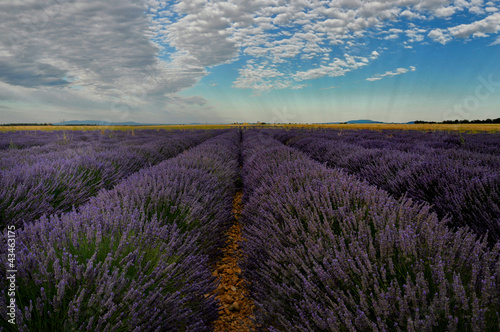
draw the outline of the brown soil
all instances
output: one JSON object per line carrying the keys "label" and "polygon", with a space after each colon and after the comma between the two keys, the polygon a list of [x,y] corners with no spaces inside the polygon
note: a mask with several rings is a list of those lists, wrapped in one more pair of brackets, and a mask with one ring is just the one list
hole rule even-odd
{"label": "brown soil", "polygon": [[247,283],[241,276],[241,270],[238,266],[238,262],[242,255],[241,249],[238,244],[241,240],[241,226],[238,220],[241,213],[241,202],[242,192],[238,192],[235,196],[233,202],[233,212],[235,216],[235,224],[227,231],[228,239],[225,247],[222,248],[223,256],[216,264],[214,268],[213,275],[219,278],[220,283],[216,291],[216,297],[220,302],[219,318],[214,322],[214,331],[218,332],[235,331],[254,331],[255,329],[251,320],[253,317],[254,303],[248,298],[248,292],[246,287]]}

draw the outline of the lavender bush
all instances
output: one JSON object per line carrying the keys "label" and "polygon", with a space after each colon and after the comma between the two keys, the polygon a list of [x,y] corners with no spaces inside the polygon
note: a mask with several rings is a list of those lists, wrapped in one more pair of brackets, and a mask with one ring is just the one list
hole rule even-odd
{"label": "lavender bush", "polygon": [[[413,145],[417,148],[409,149],[402,133],[392,134],[365,131],[357,132],[314,132],[306,137],[304,133],[276,133],[276,137],[331,167],[340,167],[399,198],[406,196],[418,201],[430,203],[440,218],[451,216],[449,225],[453,227],[467,226],[480,235],[488,235],[491,246],[500,239],[500,159],[500,155],[477,152],[486,148],[473,145],[466,149],[458,147],[454,149],[448,146],[454,144],[459,147],[460,140],[448,134],[436,133],[431,134],[413,133],[405,133],[409,138],[417,138]],[[479,145],[476,134],[462,137],[466,142],[471,141]],[[492,141],[498,140],[498,135],[490,134]],[[400,142],[392,140],[395,135],[400,138]],[[402,140],[404,148],[399,146]],[[485,145],[490,147],[493,152],[493,146]],[[482,136],[485,141],[487,136]]]}
{"label": "lavender bush", "polygon": [[386,193],[337,169],[329,169],[299,152],[284,146],[270,138],[248,131],[243,142],[243,179],[248,197],[241,220],[244,225],[243,236],[247,241],[242,243],[245,254],[244,272],[247,279],[251,281],[251,292],[258,308],[256,315],[257,323],[271,331],[347,331],[381,330],[410,331],[423,330],[462,331],[497,331],[500,327],[500,242],[490,249],[467,230],[452,231],[425,205],[416,204],[408,199],[395,200]]}
{"label": "lavender bush", "polygon": [[232,198],[236,190],[235,185],[239,170],[237,161],[239,141],[237,137],[238,133],[233,131],[211,139],[201,145],[155,167],[138,172],[117,185],[114,190],[102,192],[88,203],[94,206],[102,206],[103,202],[112,202],[123,209],[132,210],[139,206],[144,206],[144,212],[149,217],[156,215],[162,224],[175,224],[183,231],[191,231],[195,229],[203,235],[200,239],[200,243],[212,260],[218,255],[218,251],[225,241],[224,234],[232,219]]}
{"label": "lavender bush", "polygon": [[[213,296],[208,296],[217,286],[210,272],[210,263],[218,254],[217,249],[224,241],[224,234],[231,220],[232,198],[235,190],[234,183],[238,173],[239,135],[235,130],[208,140],[204,143],[171,159],[132,175],[110,190],[101,192],[77,210],[60,216],[43,217],[38,221],[27,225],[17,233],[18,253],[19,286],[17,299],[21,306],[17,309],[18,325],[20,331],[46,330],[55,331],[70,330],[211,331],[211,322],[217,318],[217,304]],[[201,163],[198,167],[192,163],[195,159],[207,161],[210,168]],[[7,248],[3,245],[0,254],[4,266]],[[3,295],[0,305],[5,309],[5,299]],[[2,321],[3,328],[13,328]],[[222,173],[230,177],[222,180]]]}
{"label": "lavender bush", "polygon": [[[156,218],[146,219],[140,211],[121,211],[114,206],[111,214],[88,207],[77,213],[69,213],[58,218],[53,216],[49,221],[46,217],[16,234],[21,245],[18,254],[18,287],[16,324],[19,331],[87,331],[120,330],[150,331],[171,330],[204,330],[205,325],[215,317],[216,304],[213,298],[204,298],[204,294],[213,287],[213,279],[206,267],[206,258],[200,255],[195,244],[196,236],[182,234],[175,225],[163,226]],[[14,328],[4,320],[2,324],[5,328]]]}
{"label": "lavender bush", "polygon": [[34,146],[30,148],[0,150],[0,170],[10,169],[26,164],[32,164],[50,161],[60,158],[64,158],[68,159],[76,156],[111,151],[121,150],[138,152],[148,158],[152,163],[156,159],[161,160],[161,153],[163,148],[167,152],[171,149],[170,145],[177,145],[176,141],[190,140],[193,131],[162,130],[158,131],[154,130],[140,130],[131,132],[109,131],[102,133],[99,131],[76,131],[59,138],[60,134],[54,133],[52,138],[55,140],[41,146]]}
{"label": "lavender bush", "polygon": [[15,131],[11,132],[0,132],[0,151],[3,150],[23,149],[35,146],[42,146],[49,143],[54,141],[57,137],[54,132],[40,131]]}
{"label": "lavender bush", "polygon": [[[133,137],[130,131],[91,130],[81,131],[66,130],[48,131],[38,130],[40,131],[22,131],[0,132],[0,155],[7,154],[11,152],[20,153],[39,150],[52,149],[59,147],[68,146],[77,143],[104,143],[109,145],[114,144],[120,144],[125,141],[129,140],[135,142],[140,142],[141,138],[149,136],[151,139],[150,130],[135,131]],[[161,133],[162,134],[169,134],[173,132]]]}
{"label": "lavender bush", "polygon": [[77,206],[85,202],[102,188],[110,189],[120,180],[144,167],[174,156],[186,149],[196,145],[214,135],[216,132],[197,132],[178,135],[170,138],[158,140],[138,146],[124,146],[117,149],[109,148],[103,149],[99,147],[88,149],[81,154],[77,151],[51,159],[43,159],[32,164],[28,163],[22,164],[15,168],[0,171],[0,229],[7,224],[13,224],[19,226],[24,222],[30,222],[45,214],[49,215],[70,210],[72,206]]}

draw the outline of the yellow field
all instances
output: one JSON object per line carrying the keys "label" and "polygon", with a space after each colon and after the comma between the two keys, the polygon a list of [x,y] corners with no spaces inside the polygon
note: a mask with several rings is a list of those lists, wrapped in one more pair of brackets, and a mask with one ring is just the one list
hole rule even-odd
{"label": "yellow field", "polygon": [[448,131],[471,132],[500,132],[500,124],[288,124],[284,125],[280,124],[219,124],[210,125],[168,125],[146,126],[0,126],[0,132],[15,131],[32,131],[37,130],[48,131],[69,130],[67,131],[108,130],[131,131],[145,129],[150,129],[157,130],[161,129],[166,130],[174,130],[179,129],[183,130],[204,129],[250,128],[279,128],[290,129],[294,128],[317,129],[327,128],[338,129],[352,129],[356,130],[363,129],[381,130],[388,129],[430,131],[428,130]]}
{"label": "yellow field", "polygon": [[308,128],[319,129],[323,128],[346,129],[352,129],[357,130],[361,129],[382,130],[387,129],[406,130],[433,131],[433,130],[442,131],[477,132],[500,132],[500,124],[324,124],[326,125],[318,124],[310,124],[304,125],[300,124],[298,125],[285,125],[284,128]]}

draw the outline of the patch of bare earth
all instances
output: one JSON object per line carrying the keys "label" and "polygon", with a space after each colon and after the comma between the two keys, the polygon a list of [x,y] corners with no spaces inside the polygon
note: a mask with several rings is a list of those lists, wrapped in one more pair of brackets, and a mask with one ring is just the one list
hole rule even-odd
{"label": "patch of bare earth", "polygon": [[214,324],[214,329],[216,332],[237,331],[254,331],[255,329],[251,320],[255,306],[248,296],[248,292],[246,287],[247,283],[242,277],[242,271],[238,266],[238,262],[242,256],[241,249],[238,244],[241,240],[241,226],[238,221],[241,213],[241,202],[242,192],[240,191],[235,196],[233,202],[233,211],[235,218],[235,224],[227,231],[228,239],[225,247],[222,248],[223,256],[216,264],[214,268],[213,275],[220,279],[220,283],[216,291],[216,298],[220,301],[221,305],[219,312],[219,318]]}

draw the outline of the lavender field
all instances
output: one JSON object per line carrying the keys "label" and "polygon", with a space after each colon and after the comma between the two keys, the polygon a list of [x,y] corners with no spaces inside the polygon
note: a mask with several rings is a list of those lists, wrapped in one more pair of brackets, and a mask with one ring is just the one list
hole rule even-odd
{"label": "lavender field", "polygon": [[[247,331],[500,331],[500,133],[474,134],[421,131],[305,129],[219,129],[215,130],[163,130],[0,133],[0,226],[2,230],[0,283],[1,331],[214,331],[215,322],[229,310],[229,303],[214,294],[221,284],[213,266],[221,259],[231,226],[241,226],[241,258],[237,262],[253,305]],[[241,218],[236,219],[232,200],[242,192]]]}

